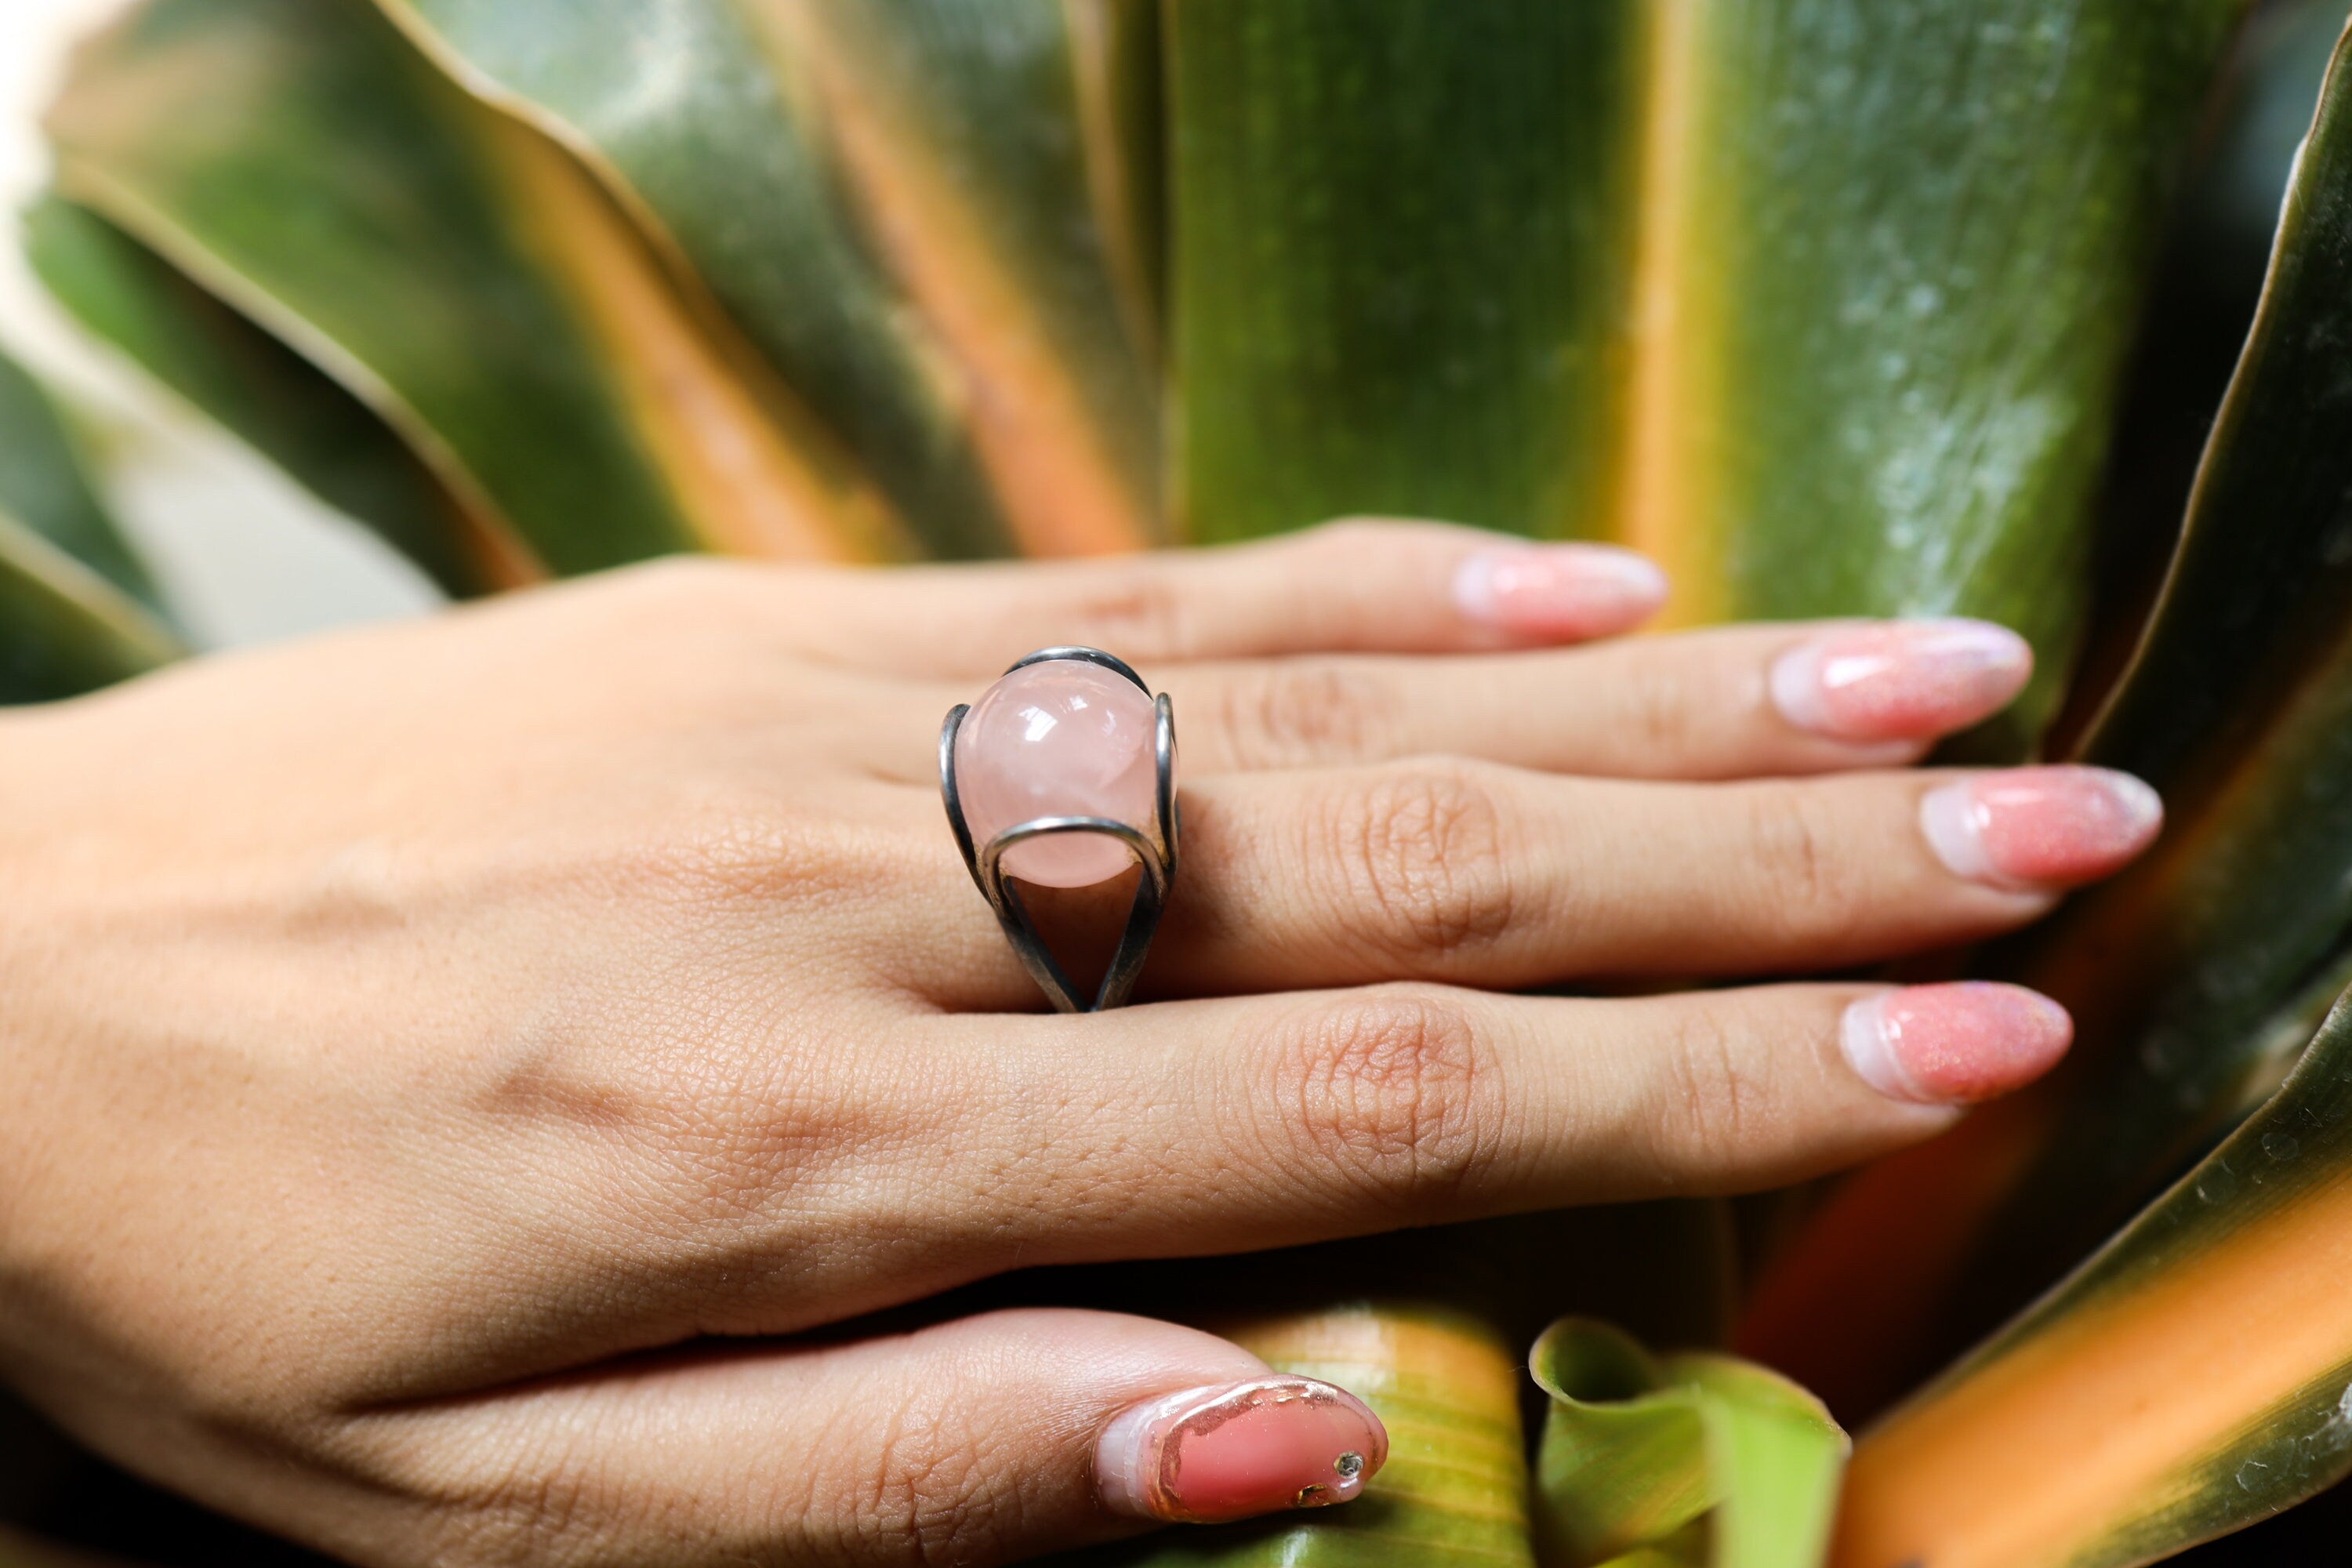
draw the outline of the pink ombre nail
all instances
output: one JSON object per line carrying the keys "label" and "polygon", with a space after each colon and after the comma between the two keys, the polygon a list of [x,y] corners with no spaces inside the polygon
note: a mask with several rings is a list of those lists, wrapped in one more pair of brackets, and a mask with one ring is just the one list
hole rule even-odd
{"label": "pink ombre nail", "polygon": [[2031,990],[1994,983],[1969,982],[1919,986],[1892,991],[1854,1003],[1845,1011],[1840,1036],[1844,1056],[1858,1075],[1880,1092],[1896,1100],[1931,1105],[1967,1105],[2008,1093],[2043,1075],[2063,1056],[2073,1038],[2072,1019],[2060,1005]]}
{"label": "pink ombre nail", "polygon": [[1813,733],[1849,742],[1923,741],[1955,731],[1993,715],[2013,700],[2030,679],[2033,664],[2032,647],[2017,633],[1990,623],[1962,618],[1873,623],[1831,629],[1788,650],[1772,664],[1769,684],[1774,704],[1791,724]]}
{"label": "pink ombre nail", "polygon": [[1468,619],[1498,628],[1516,640],[1536,643],[1567,642],[1625,632],[1649,617],[1664,603],[1669,586],[1664,572],[1646,557],[1619,547],[1586,543],[1502,546],[1479,552],[1464,562],[1454,576],[1454,594],[1460,611]]}
{"label": "pink ombre nail", "polygon": [[2126,773],[2083,766],[2045,766],[1984,774],[1941,786],[1922,797],[1920,828],[1939,859],[1958,876],[1999,887],[2023,889],[2060,889],[2109,875],[2137,857],[2154,840],[2163,823],[2163,806],[2154,789]]}
{"label": "pink ombre nail", "polygon": [[1097,1489],[1107,1508],[1126,1516],[1171,1522],[1214,1523],[1289,1510],[1324,1507],[1352,1500],[1381,1468],[1389,1449],[1385,1428],[1368,1406],[1347,1392],[1326,1383],[1298,1377],[1271,1376],[1244,1383],[1185,1390],[1137,1405],[1113,1417],[1097,1443]]}

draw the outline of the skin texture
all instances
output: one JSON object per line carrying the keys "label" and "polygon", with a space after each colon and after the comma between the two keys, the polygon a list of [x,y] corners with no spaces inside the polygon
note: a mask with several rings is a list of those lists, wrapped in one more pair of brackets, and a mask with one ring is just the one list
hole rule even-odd
{"label": "skin texture", "polygon": [[[1450,586],[1480,537],[1436,526],[1351,525],[1234,551],[1097,563],[869,573],[669,563],[413,624],[187,666],[92,699],[0,719],[0,1370],[91,1444],[170,1485],[361,1563],[993,1563],[1133,1531],[1095,1492],[1095,1436],[1136,1402],[1264,1373],[1238,1347],[1138,1315],[994,1311],[904,1331],[808,1331],[1021,1266],[1238,1250],[1541,1206],[1786,1183],[1919,1139],[1958,1113],[1874,1091],[1840,1050],[1842,1013],[1883,986],[1791,984],[1614,999],[1508,994],[1535,985],[1818,972],[1992,933],[2042,913],[2055,896],[1955,876],[1918,829],[1929,774],[1894,767],[1931,738],[1845,742],[1800,731],[1769,698],[1771,668],[1817,629],[1757,627],[1568,650],[1467,614]],[[1172,694],[1184,751],[1185,866],[1138,1006],[1092,1019],[1045,1016],[951,847],[933,773],[938,721],[1031,647],[1075,640],[1113,648]]]}

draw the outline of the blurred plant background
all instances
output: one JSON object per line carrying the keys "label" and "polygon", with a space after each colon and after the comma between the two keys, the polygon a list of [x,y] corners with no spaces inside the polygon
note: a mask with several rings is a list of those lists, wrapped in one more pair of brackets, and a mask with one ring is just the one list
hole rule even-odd
{"label": "blurred plant background", "polygon": [[20,215],[47,183],[49,158],[39,132],[39,114],[58,85],[71,43],[122,10],[124,0],[12,0],[0,9],[0,223],[8,237],[0,247],[0,345],[35,369],[65,398],[80,431],[106,457],[109,499],[167,590],[179,615],[205,647],[236,646],[353,621],[421,613],[438,598],[420,572],[239,444],[96,347],[72,325],[35,278],[20,239]]}
{"label": "blurred plant background", "polygon": [[[0,369],[0,700],[66,696],[179,656],[691,547],[845,561],[1089,551],[1246,536],[1365,510],[1628,541],[1670,566],[1676,619],[1964,611],[2020,626],[2044,655],[2035,690],[1960,754],[2089,756],[2163,786],[2173,823],[2149,864],[1972,965],[2052,989],[2083,1027],[2064,1072],[1925,1149],[1814,1191],[1526,1219],[1330,1248],[1316,1299],[1286,1299],[1245,1259],[1218,1287],[1260,1310],[1221,1329],[1373,1398],[1398,1441],[1375,1495],[1333,1519],[1192,1534],[1118,1554],[1229,1567],[1478,1563],[1992,1568],[2343,1561],[2352,1419],[2352,1016],[2322,1022],[2352,965],[2352,79],[2321,89],[2347,0],[142,0],[60,71],[54,48],[121,6],[19,0],[0,23],[1,180],[25,216],[0,271],[0,337],[37,376]],[[299,1554],[154,1494],[1,1412],[0,1517],[65,1548],[0,1539],[0,1568],[75,1548],[166,1563],[300,1561]],[[1000,1282],[981,1294],[1118,1300],[1148,1268]]]}

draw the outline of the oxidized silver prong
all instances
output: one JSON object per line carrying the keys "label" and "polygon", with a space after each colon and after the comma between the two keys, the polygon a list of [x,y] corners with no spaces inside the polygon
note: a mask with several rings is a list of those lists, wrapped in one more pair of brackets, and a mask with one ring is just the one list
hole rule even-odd
{"label": "oxidized silver prong", "polygon": [[[1108,818],[1074,816],[1034,819],[1003,831],[980,852],[980,884],[1021,961],[1059,1011],[1070,1012],[1097,1011],[1124,1004],[1136,983],[1165,902],[1173,869],[1152,839],[1130,825]],[[1119,839],[1134,854],[1143,872],[1118,945],[1090,1005],[1086,1001],[1037,933],[1013,880],[1003,868],[1003,855],[1018,844],[1032,837],[1071,832],[1101,833]]]}
{"label": "oxidized silver prong", "polygon": [[963,719],[970,711],[970,704],[958,704],[950,710],[943,724],[940,743],[940,765],[941,776],[943,803],[963,860],[977,883],[980,876],[975,848],[962,809],[956,772],[955,743]]}
{"label": "oxidized silver prong", "polygon": [[1150,688],[1138,672],[1124,661],[1104,650],[1078,645],[1067,645],[1041,649],[1025,656],[1006,668],[1005,675],[1034,664],[1060,660],[1071,660],[1095,664],[1118,674],[1150,696]]}
{"label": "oxidized silver prong", "polygon": [[1163,692],[1155,699],[1156,725],[1155,748],[1157,772],[1156,815],[1162,852],[1171,883],[1180,847],[1180,821],[1175,795],[1176,745],[1171,700]]}

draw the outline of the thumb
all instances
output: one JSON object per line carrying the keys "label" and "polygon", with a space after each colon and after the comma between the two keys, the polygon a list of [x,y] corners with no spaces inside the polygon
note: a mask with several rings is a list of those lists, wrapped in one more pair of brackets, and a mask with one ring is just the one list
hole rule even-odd
{"label": "thumb", "polygon": [[[906,1334],[843,1343],[728,1352],[610,1370],[396,1419],[438,1424],[427,1440],[411,1430],[394,1448],[425,1460],[445,1500],[453,1475],[477,1475],[443,1536],[462,1561],[485,1539],[509,1559],[646,1564],[759,1562],[986,1565],[1079,1547],[1159,1522],[1212,1522],[1350,1500],[1386,1459],[1387,1434],[1369,1407],[1331,1384],[1276,1374],[1248,1352],[1206,1333],[1144,1318],[1068,1309],[986,1313]],[[508,1515],[486,1531],[462,1503],[467,1495],[491,1500]],[[517,1499],[528,1500],[544,1517],[511,1518]]]}

